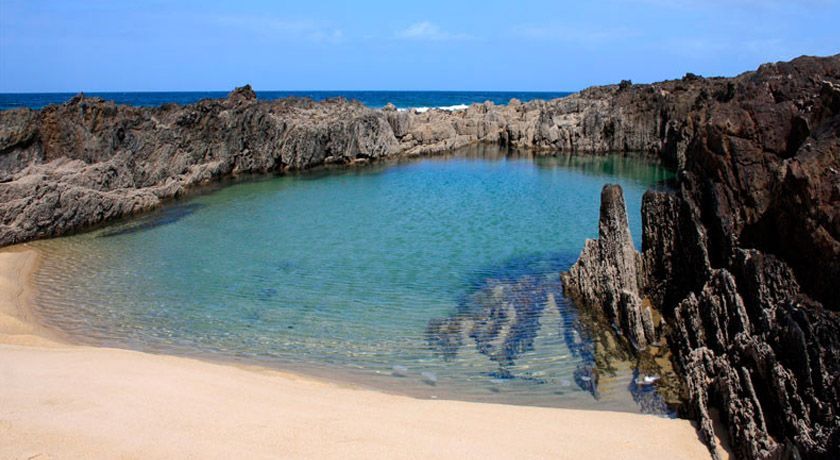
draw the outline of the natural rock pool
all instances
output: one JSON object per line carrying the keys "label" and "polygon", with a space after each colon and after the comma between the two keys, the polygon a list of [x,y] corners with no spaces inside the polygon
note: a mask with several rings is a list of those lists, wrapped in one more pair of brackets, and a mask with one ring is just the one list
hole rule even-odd
{"label": "natural rock pool", "polygon": [[672,177],[663,167],[626,156],[531,158],[484,150],[451,157],[288,176],[238,184],[176,203],[150,215],[80,235],[31,243],[46,255],[35,277],[39,312],[46,323],[84,343],[239,361],[299,371],[416,396],[552,406],[654,412],[665,410],[633,388],[633,363],[612,363],[609,369],[598,369],[597,385],[591,380],[595,366],[592,335],[563,293],[558,274],[574,263],[586,238],[597,236],[600,191],[604,183],[619,183],[624,188],[631,229],[638,245],[641,197],[646,189]]}

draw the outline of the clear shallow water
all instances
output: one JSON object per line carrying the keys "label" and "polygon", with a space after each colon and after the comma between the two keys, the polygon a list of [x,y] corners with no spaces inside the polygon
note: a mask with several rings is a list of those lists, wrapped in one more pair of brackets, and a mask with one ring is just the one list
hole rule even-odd
{"label": "clear shallow water", "polygon": [[436,159],[334,172],[320,172],[238,184],[175,204],[147,217],[76,236],[32,243],[47,254],[36,276],[39,308],[46,322],[85,343],[241,361],[296,370],[418,396],[554,406],[641,411],[630,390],[632,366],[627,362],[602,375],[596,390],[587,379],[594,364],[592,343],[574,308],[563,296],[558,274],[574,262],[586,238],[596,237],[600,189],[605,182],[618,182],[624,187],[633,235],[639,239],[641,194],[651,185],[671,176],[660,167],[623,157],[566,157],[535,159],[489,155]]}
{"label": "clear shallow water", "polygon": [[[400,108],[449,107],[491,101],[497,104],[507,104],[511,98],[516,98],[524,102],[536,99],[548,100],[566,96],[572,93],[565,92],[467,91],[256,91],[258,98],[268,100],[292,96],[299,97],[306,97],[317,100],[339,97],[358,100],[369,107],[378,108],[384,107],[389,102]],[[208,98],[225,98],[228,92],[220,91],[209,92],[127,92],[85,93],[90,96],[96,96],[119,103],[137,106],[156,106],[167,103],[189,104]],[[75,93],[0,93],[0,110],[24,107],[39,109],[50,104],[61,104],[72,98]]]}

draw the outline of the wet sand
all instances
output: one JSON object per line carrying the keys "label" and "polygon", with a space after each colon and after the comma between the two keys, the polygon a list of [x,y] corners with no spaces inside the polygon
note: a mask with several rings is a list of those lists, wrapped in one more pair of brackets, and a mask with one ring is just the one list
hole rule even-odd
{"label": "wet sand", "polygon": [[571,458],[708,459],[709,455],[690,422],[636,414],[415,399],[270,370],[209,363],[198,360],[115,349],[77,346],[64,343],[54,334],[39,325],[32,307],[33,291],[28,280],[37,266],[38,253],[23,246],[0,251],[0,439],[0,458],[228,458],[232,457],[359,458]]}

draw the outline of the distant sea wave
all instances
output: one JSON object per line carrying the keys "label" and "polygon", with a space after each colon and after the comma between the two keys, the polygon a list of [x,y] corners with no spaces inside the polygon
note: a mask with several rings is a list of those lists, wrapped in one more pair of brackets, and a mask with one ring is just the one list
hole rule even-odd
{"label": "distant sea wave", "polygon": [[[513,97],[524,102],[536,99],[555,99],[569,95],[569,92],[476,91],[257,91],[258,98],[266,100],[288,97],[306,97],[318,101],[331,98],[340,97],[357,100],[372,108],[381,108],[390,103],[402,110],[412,109],[424,111],[434,108],[449,110],[458,110],[467,108],[470,104],[490,101],[496,104],[507,104]],[[167,103],[187,104],[210,98],[224,98],[228,93],[221,91],[207,92],[99,92],[84,93],[89,96],[96,96],[122,104],[137,106],[157,106]],[[0,93],[0,110],[25,107],[39,109],[51,104],[61,104],[73,97],[75,93]]]}
{"label": "distant sea wave", "polygon": [[458,104],[454,105],[446,106],[426,107],[424,106],[418,107],[411,107],[397,108],[401,111],[412,110],[419,112],[425,112],[431,109],[437,109],[451,111],[462,110],[466,109],[470,106],[466,104]]}

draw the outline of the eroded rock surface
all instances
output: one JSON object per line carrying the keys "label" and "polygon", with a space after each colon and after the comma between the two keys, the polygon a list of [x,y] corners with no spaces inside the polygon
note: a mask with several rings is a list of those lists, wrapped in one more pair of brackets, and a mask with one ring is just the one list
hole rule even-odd
{"label": "eroded rock surface", "polygon": [[682,93],[691,94],[700,90],[677,80],[650,85],[594,87],[562,99],[502,105],[475,104],[464,110],[397,111],[392,106],[376,111],[353,101],[338,99],[320,102],[293,98],[260,102],[250,87],[237,88],[226,99],[202,101],[184,106],[169,104],[154,108],[131,107],[80,95],[61,105],[52,105],[38,111],[22,109],[0,111],[0,245],[67,234],[124,216],[146,211],[199,185],[237,176],[300,170],[323,165],[356,163],[394,158],[437,154],[480,142],[545,152],[598,153],[620,151],[644,152],[653,158],[661,153],[665,161],[675,164],[684,162],[685,143],[678,127],[694,105]]}
{"label": "eroded rock surface", "polygon": [[481,142],[552,152],[639,151],[674,165],[680,174],[673,192],[649,192],[643,200],[642,256],[630,256],[614,193],[607,197],[606,229],[597,242],[588,244],[576,275],[582,296],[607,306],[606,315],[624,336],[632,335],[639,349],[651,340],[644,316],[621,314],[651,304],[664,320],[662,327],[685,385],[691,415],[699,420],[705,437],[711,437],[711,409],[719,409],[737,456],[744,458],[833,458],[840,450],[840,319],[840,55],[769,64],[733,78],[703,78],[688,74],[684,79],[645,85],[625,84],[591,88],[562,99],[504,105],[476,104],[463,111],[432,110],[422,113],[372,109],[341,99],[317,103],[299,99],[259,101],[248,87],[237,89],[227,99],[152,108],[130,107],[80,95],[65,104],[36,111],[23,109],[0,111],[0,245],[65,234],[156,207],[198,185],[229,177],[431,154]]}
{"label": "eroded rock surface", "polygon": [[597,240],[587,240],[579,259],[563,276],[564,291],[582,306],[603,317],[639,351],[657,340],[650,308],[642,305],[640,294],[642,287],[642,259],[635,247],[630,233],[625,204],[621,187],[617,185],[607,185],[602,189],[599,225],[599,236]]}
{"label": "eroded rock surface", "polygon": [[[769,64],[733,79],[713,81],[695,78],[685,83],[696,104],[687,116],[673,122],[661,154],[669,156],[669,148],[675,148],[680,177],[673,192],[647,192],[642,205],[643,234],[640,295],[662,315],[675,364],[686,385],[689,414],[700,421],[701,432],[715,456],[712,414],[716,408],[727,429],[735,456],[742,458],[835,458],[840,449],[840,311],[840,241],[840,57],[801,58],[789,63]],[[613,255],[615,251],[595,251],[588,242],[577,265],[598,268],[566,276],[572,290],[597,284],[598,277],[608,272],[614,281],[625,279],[640,271]],[[588,303],[611,305],[610,290],[596,290]],[[598,238],[607,241],[625,238],[623,229],[615,229],[616,235]]]}

